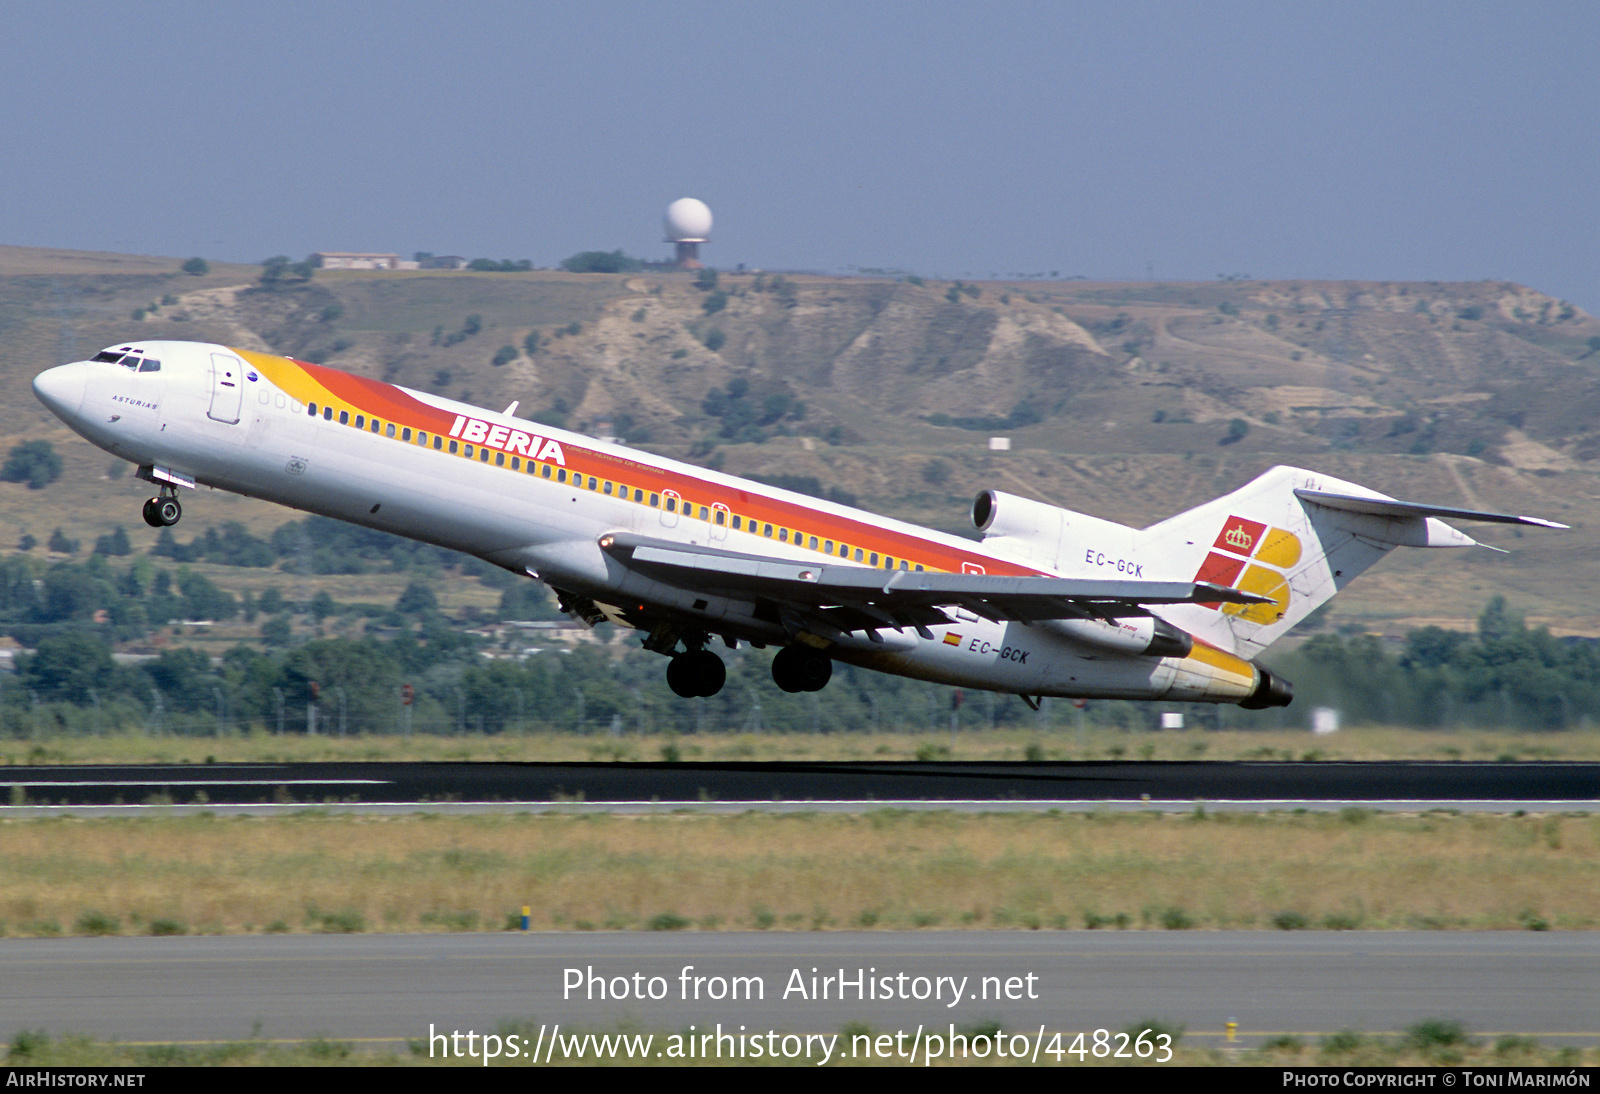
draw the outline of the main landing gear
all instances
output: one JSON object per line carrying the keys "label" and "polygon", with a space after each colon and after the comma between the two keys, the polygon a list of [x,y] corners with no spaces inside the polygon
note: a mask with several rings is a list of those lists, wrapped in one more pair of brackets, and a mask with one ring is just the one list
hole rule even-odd
{"label": "main landing gear", "polygon": [[158,528],[176,525],[182,517],[182,508],[171,487],[163,487],[161,495],[146,500],[143,506],[143,518],[149,526]]}
{"label": "main landing gear", "polygon": [[775,683],[785,692],[819,692],[830,680],[832,673],[832,660],[820,652],[808,646],[797,645],[787,647],[777,653],[772,662],[771,670]]}
{"label": "main landing gear", "polygon": [[700,649],[674,655],[669,662],[666,675],[669,686],[674,693],[683,698],[710,697],[718,693],[723,686],[726,678],[726,669],[721,659],[710,650]]}
{"label": "main landing gear", "polygon": [[[721,659],[708,649],[700,648],[673,655],[667,666],[666,679],[671,690],[681,698],[714,697],[722,688],[726,680],[726,669]],[[825,654],[806,646],[792,646],[779,651],[772,661],[772,673],[775,683],[787,693],[820,691],[831,679],[833,662]]]}

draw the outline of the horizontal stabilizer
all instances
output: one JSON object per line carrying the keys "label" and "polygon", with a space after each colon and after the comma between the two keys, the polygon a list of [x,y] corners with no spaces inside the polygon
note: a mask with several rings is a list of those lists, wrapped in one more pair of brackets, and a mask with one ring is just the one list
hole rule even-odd
{"label": "horizontal stabilizer", "polygon": [[1392,518],[1439,518],[1542,527],[1561,530],[1570,526],[1540,518],[1399,501],[1391,499],[1327,493],[1298,487],[1293,493],[1305,502],[1325,508],[1367,515]]}

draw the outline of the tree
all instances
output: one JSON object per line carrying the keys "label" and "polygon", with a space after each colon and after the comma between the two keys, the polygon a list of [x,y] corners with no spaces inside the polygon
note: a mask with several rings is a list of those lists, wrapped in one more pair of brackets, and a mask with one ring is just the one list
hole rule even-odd
{"label": "tree", "polygon": [[111,534],[101,536],[97,538],[94,550],[96,554],[105,555],[125,556],[131,554],[131,543],[123,527],[118,525]]}
{"label": "tree", "polygon": [[309,260],[296,263],[286,256],[280,255],[265,260],[260,280],[264,287],[276,287],[286,284],[311,280],[315,272],[315,268]]}
{"label": "tree", "polygon": [[337,610],[337,606],[326,590],[320,590],[312,600],[310,604],[310,612],[319,624],[325,621],[328,616],[334,614]]}
{"label": "tree", "polygon": [[492,359],[492,365],[496,367],[504,366],[514,360],[518,357],[518,352],[514,346],[506,345],[496,351]]}
{"label": "tree", "polygon": [[66,536],[62,529],[57,527],[53,532],[48,542],[48,549],[53,552],[63,554],[75,554],[80,546],[79,541]]}
{"label": "tree", "polygon": [[62,461],[48,441],[37,440],[20,443],[11,449],[7,460],[0,472],[0,479],[12,483],[27,482],[29,489],[40,490],[58,479],[62,470]]}
{"label": "tree", "polygon": [[625,254],[621,249],[612,252],[594,251],[580,252],[562,261],[561,268],[569,272],[590,273],[612,273],[631,272],[642,268],[643,262]]}
{"label": "tree", "polygon": [[209,263],[199,256],[190,258],[181,267],[183,273],[193,276],[203,276],[209,273]]}
{"label": "tree", "polygon": [[395,611],[403,615],[410,616],[435,613],[438,609],[437,599],[431,586],[422,582],[413,581],[407,585],[395,604]]}
{"label": "tree", "polygon": [[79,632],[71,632],[42,639],[33,655],[19,658],[16,672],[23,686],[35,692],[44,700],[84,704],[90,702],[90,688],[107,689],[115,677],[116,669],[109,646],[98,638]]}
{"label": "tree", "polygon": [[291,640],[292,633],[289,621],[286,616],[275,616],[262,624],[260,630],[263,642],[269,646],[282,647],[288,646]]}

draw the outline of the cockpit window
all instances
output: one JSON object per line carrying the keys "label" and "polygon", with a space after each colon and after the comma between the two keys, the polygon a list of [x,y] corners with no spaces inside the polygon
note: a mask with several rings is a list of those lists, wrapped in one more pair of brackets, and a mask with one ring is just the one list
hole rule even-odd
{"label": "cockpit window", "polygon": [[144,358],[142,350],[127,346],[103,350],[90,359],[94,362],[118,363],[132,371],[151,372],[160,370],[160,360]]}

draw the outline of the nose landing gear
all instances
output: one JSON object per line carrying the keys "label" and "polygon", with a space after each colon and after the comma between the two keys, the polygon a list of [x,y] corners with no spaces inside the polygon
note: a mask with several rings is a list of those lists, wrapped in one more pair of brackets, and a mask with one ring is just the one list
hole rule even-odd
{"label": "nose landing gear", "polygon": [[142,513],[143,518],[148,525],[155,528],[168,527],[178,523],[182,515],[182,508],[175,495],[175,491],[168,493],[171,487],[164,487],[162,495],[145,500]]}

